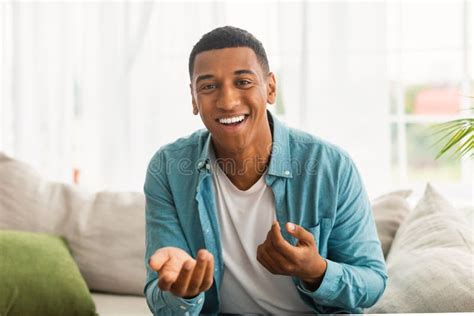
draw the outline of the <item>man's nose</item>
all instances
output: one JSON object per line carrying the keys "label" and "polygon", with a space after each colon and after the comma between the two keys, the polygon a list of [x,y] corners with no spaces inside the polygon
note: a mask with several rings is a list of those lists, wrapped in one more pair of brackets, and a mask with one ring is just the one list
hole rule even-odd
{"label": "man's nose", "polygon": [[219,109],[226,110],[230,110],[236,106],[238,106],[240,102],[239,94],[236,88],[231,86],[223,86],[220,91],[217,102],[217,106]]}

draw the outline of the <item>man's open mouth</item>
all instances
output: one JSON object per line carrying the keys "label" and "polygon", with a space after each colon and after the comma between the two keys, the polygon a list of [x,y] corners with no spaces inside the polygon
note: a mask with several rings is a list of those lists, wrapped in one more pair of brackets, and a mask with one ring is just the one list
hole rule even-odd
{"label": "man's open mouth", "polygon": [[217,120],[221,125],[228,126],[236,126],[241,124],[246,121],[247,117],[248,119],[248,114],[242,114],[244,115],[232,116],[234,117],[221,118]]}

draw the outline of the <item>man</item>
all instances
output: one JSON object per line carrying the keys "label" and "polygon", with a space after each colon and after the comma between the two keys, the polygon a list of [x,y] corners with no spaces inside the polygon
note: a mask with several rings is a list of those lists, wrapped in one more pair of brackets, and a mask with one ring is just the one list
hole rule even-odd
{"label": "man", "polygon": [[276,99],[276,78],[269,68],[265,51],[261,43],[248,32],[228,25],[209,32],[194,46],[189,59],[193,113],[200,116],[206,128],[161,148],[152,159],[148,168],[144,189],[146,196],[146,250],[147,276],[145,292],[150,309],[155,315],[233,313],[260,313],[269,314],[360,312],[377,301],[385,290],[387,276],[380,243],[378,239],[370,205],[358,172],[348,155],[336,147],[306,133],[284,126],[265,108]]}

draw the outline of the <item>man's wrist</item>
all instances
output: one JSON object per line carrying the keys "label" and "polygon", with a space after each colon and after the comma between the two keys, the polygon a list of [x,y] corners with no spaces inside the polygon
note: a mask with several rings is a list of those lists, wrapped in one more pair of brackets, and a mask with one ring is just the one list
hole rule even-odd
{"label": "man's wrist", "polygon": [[310,278],[301,278],[302,281],[306,289],[307,289],[313,292],[317,290],[321,284],[325,274],[327,267],[327,263],[325,259],[321,257],[316,269],[317,273],[318,274],[314,277]]}

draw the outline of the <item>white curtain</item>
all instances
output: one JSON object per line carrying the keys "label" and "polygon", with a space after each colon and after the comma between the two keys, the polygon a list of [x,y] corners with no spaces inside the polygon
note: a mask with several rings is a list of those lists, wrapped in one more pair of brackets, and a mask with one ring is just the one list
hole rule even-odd
{"label": "white curtain", "polygon": [[232,25],[247,29],[263,42],[280,88],[278,106],[273,109],[288,125],[307,130],[346,149],[356,159],[371,196],[386,189],[389,184],[389,163],[388,84],[385,48],[385,2],[367,3],[323,2],[232,2],[171,2],[37,3],[17,2],[0,4],[0,66],[1,74],[0,95],[0,150],[32,164],[53,180],[71,182],[74,168],[80,171],[79,185],[92,189],[141,190],[147,163],[157,148],[203,126],[199,118],[192,115],[188,82],[187,62],[190,50],[201,35],[218,26]]}
{"label": "white curtain", "polygon": [[[386,43],[386,8],[384,2],[328,2],[310,2],[297,6],[290,4],[282,4],[280,8],[281,18],[279,29],[281,36],[282,67],[280,80],[283,84],[285,103],[288,109],[287,120],[290,125],[304,129],[343,148],[351,154],[361,172],[368,190],[372,196],[379,194],[390,187],[390,149],[388,115],[389,106]],[[298,28],[292,26],[295,21],[299,22]]]}

